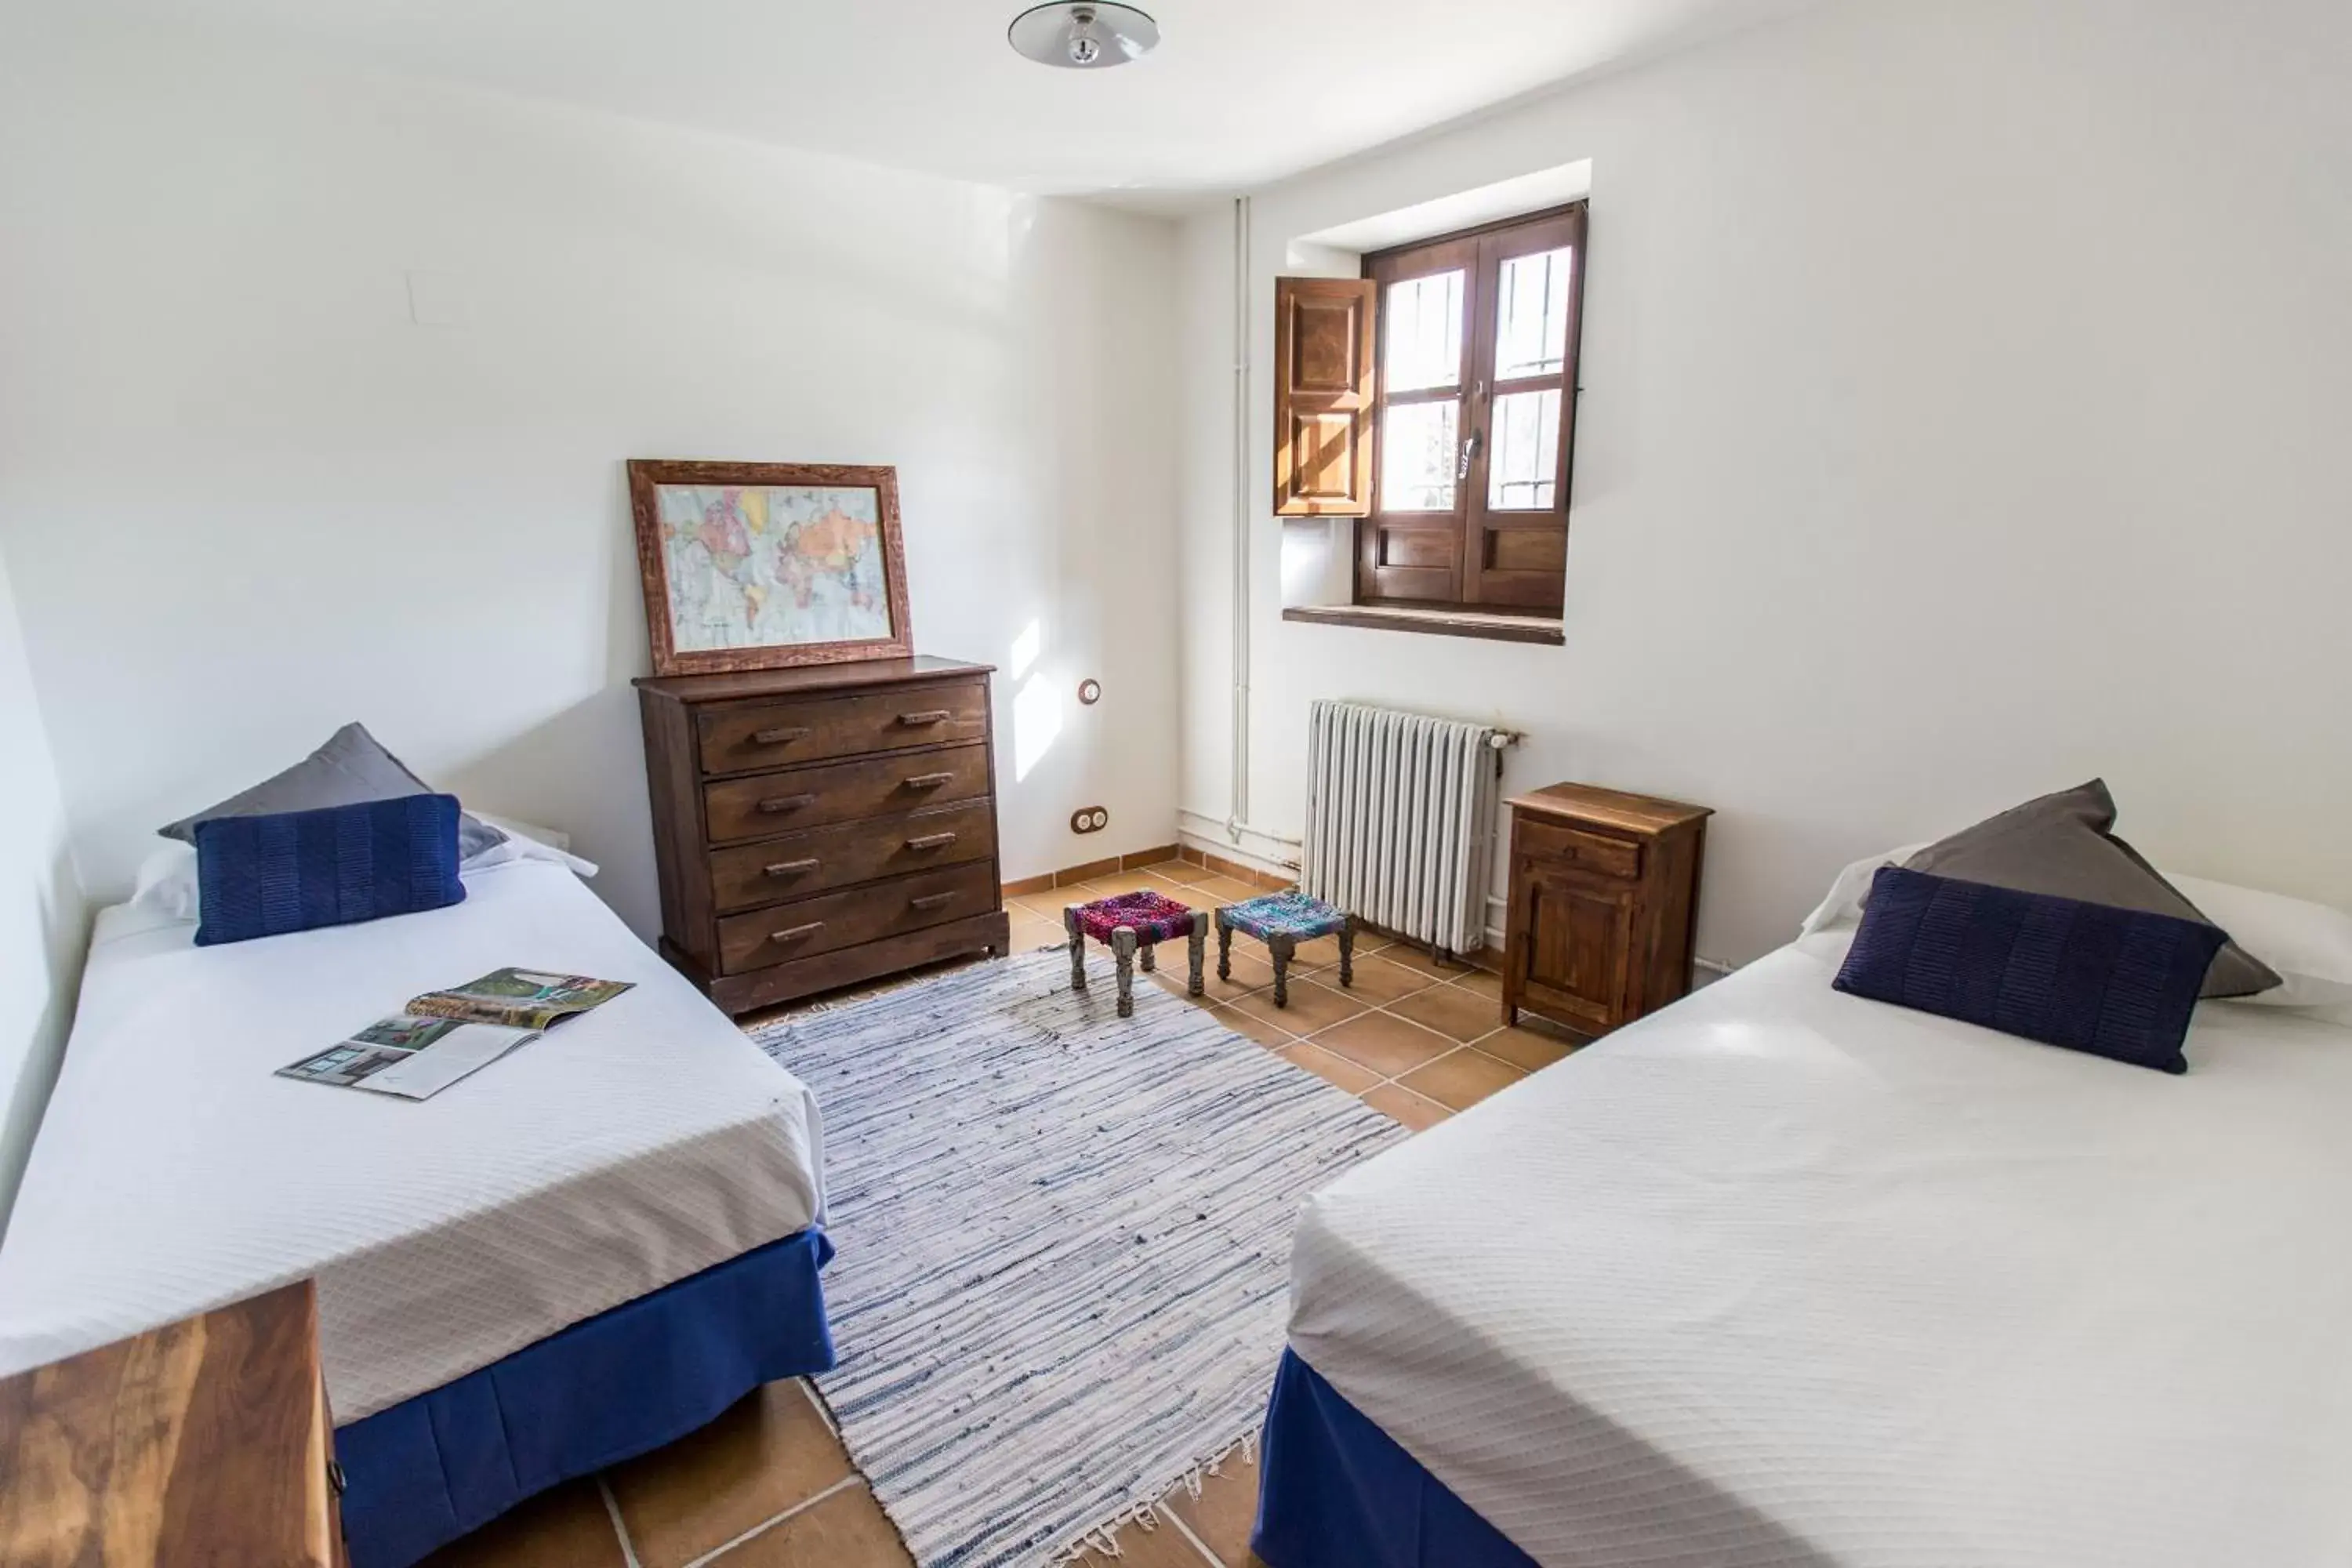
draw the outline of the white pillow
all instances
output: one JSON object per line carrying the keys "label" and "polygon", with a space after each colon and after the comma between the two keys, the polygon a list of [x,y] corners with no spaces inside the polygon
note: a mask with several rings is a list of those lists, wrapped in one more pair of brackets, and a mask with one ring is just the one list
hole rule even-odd
{"label": "white pillow", "polygon": [[1825,899],[1804,919],[1799,933],[1801,938],[1839,924],[1858,921],[1876,870],[1886,865],[1898,865],[1928,847],[1930,841],[1921,841],[1853,862],[1841,871]]}
{"label": "white pillow", "polygon": [[598,869],[595,864],[568,853],[569,836],[559,831],[485,814],[477,814],[480,820],[503,831],[507,839],[461,862],[461,875],[518,861],[551,861],[566,866],[583,879],[594,877]]}
{"label": "white pillow", "polygon": [[569,852],[571,837],[562,831],[533,824],[483,813],[476,813],[477,819],[509,834],[517,834],[535,840],[539,845]]}
{"label": "white pillow", "polygon": [[169,919],[193,921],[198,919],[197,853],[192,845],[168,839],[142,862],[138,871],[133,893],[129,902],[131,906],[150,910]]}
{"label": "white pillow", "polygon": [[2281,975],[2284,984],[2252,994],[2225,999],[2235,1003],[2288,1007],[2330,1007],[2352,1004],[2352,914],[2326,906],[2248,888],[2164,872],[2159,873],[2244,951]]}
{"label": "white pillow", "polygon": [[[194,921],[199,918],[197,853],[192,845],[167,840],[141,863],[130,904],[173,920]],[[506,835],[501,841],[460,862],[461,876],[520,861],[543,860],[563,865],[583,878],[594,877],[599,868],[547,840],[569,844],[568,835],[498,817],[480,816]]]}

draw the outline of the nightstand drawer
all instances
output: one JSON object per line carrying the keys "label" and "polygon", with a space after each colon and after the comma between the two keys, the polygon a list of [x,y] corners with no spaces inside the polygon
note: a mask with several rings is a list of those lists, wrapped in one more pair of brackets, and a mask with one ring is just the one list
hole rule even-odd
{"label": "nightstand drawer", "polygon": [[1570,867],[1596,875],[1626,880],[1638,880],[1642,874],[1643,845],[1549,823],[1522,819],[1515,828],[1514,852],[1538,859]]}
{"label": "nightstand drawer", "polygon": [[735,778],[704,786],[707,833],[712,844],[774,836],[790,831],[985,796],[989,794],[989,751],[983,744],[892,754],[851,762]]}
{"label": "nightstand drawer", "polygon": [[990,861],[900,878],[722,919],[718,923],[721,971],[731,974],[869,942],[995,910],[999,895]]}
{"label": "nightstand drawer", "polygon": [[710,710],[697,716],[700,766],[706,774],[723,774],[925,745],[980,742],[987,739],[988,702],[985,686],[976,681],[928,686],[882,693]]}
{"label": "nightstand drawer", "polygon": [[719,912],[729,913],[887,877],[991,859],[996,851],[992,803],[982,800],[916,814],[865,820],[710,852],[712,899]]}

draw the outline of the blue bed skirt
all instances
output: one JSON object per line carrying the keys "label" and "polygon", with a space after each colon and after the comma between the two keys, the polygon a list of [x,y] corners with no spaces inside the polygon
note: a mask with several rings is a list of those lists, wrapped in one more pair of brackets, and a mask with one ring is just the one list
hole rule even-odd
{"label": "blue bed skirt", "polygon": [[1533,1561],[1449,1490],[1294,1352],[1286,1350],[1279,1367],[1264,1434],[1260,1500],[1252,1549],[1271,1568],[1537,1568]]}
{"label": "blue bed skirt", "polygon": [[709,1422],[744,1394],[768,1381],[829,1370],[835,1363],[818,1274],[835,1249],[814,1227],[749,1252],[561,1331],[489,1365],[337,1430],[334,1447],[348,1481],[341,1508],[352,1568],[404,1568],[543,1489],[666,1444]]}

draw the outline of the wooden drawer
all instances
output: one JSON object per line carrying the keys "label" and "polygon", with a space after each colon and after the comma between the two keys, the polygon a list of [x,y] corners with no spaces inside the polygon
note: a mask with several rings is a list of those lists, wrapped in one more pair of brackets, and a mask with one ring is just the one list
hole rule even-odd
{"label": "wooden drawer", "polygon": [[1570,866],[1591,874],[1625,880],[1638,880],[1642,875],[1643,846],[1639,843],[1605,837],[1555,824],[1521,818],[1515,826],[1514,853],[1559,865]]}
{"label": "wooden drawer", "polygon": [[933,751],[917,752],[719,781],[703,787],[709,841],[718,844],[987,796],[989,790],[989,750],[983,743]]}
{"label": "wooden drawer", "polygon": [[980,742],[988,739],[988,704],[985,686],[976,681],[853,696],[708,710],[697,717],[700,765],[706,774],[723,774],[925,745]]}
{"label": "wooden drawer", "polygon": [[900,934],[994,910],[999,897],[991,863],[983,862],[890,879],[723,919],[719,921],[720,972],[730,974]]}
{"label": "wooden drawer", "polygon": [[713,902],[719,913],[728,913],[887,877],[990,859],[995,849],[993,805],[982,800],[899,816],[856,822],[715,851],[710,856]]}

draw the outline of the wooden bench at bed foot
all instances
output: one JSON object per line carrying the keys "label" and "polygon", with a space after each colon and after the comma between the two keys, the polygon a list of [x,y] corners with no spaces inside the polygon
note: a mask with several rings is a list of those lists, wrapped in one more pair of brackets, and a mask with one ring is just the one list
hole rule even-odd
{"label": "wooden bench at bed foot", "polygon": [[0,1563],[139,1563],[141,1568],[225,1563],[340,1568],[344,1562],[312,1285],[307,1280],[0,1380]]}

